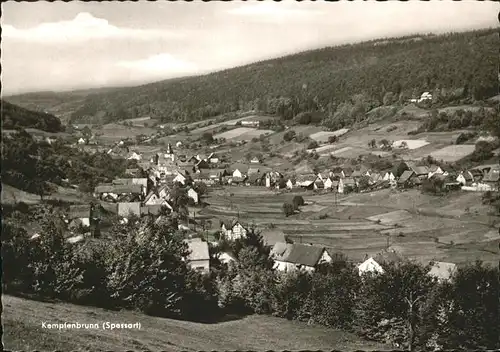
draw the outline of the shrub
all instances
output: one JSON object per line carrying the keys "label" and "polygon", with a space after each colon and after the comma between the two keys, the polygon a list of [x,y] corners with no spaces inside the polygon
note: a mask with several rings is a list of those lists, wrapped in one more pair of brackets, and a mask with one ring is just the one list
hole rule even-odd
{"label": "shrub", "polygon": [[293,204],[286,202],[284,202],[282,207],[285,215],[287,217],[294,214],[295,210],[295,208]]}
{"label": "shrub", "polygon": [[285,134],[283,136],[283,140],[287,142],[288,142],[294,139],[296,135],[296,132],[292,130],[285,132]]}
{"label": "shrub", "polygon": [[309,143],[307,148],[310,149],[314,149],[318,147],[318,145],[317,141],[313,140],[310,142]]}

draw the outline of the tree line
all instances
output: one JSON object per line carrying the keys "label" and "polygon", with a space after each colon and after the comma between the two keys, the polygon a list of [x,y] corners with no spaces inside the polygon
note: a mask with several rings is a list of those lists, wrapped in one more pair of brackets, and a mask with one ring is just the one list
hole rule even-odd
{"label": "tree line", "polygon": [[[430,267],[409,261],[384,266],[385,274],[359,276],[356,267],[341,256],[331,263],[321,265],[314,273],[298,272],[283,273],[273,270],[273,263],[258,231],[250,229],[247,238],[234,241],[222,241],[218,248],[210,245],[211,273],[207,276],[191,270],[184,259],[188,253],[188,248],[172,219],[165,218],[160,221],[148,218],[131,222],[114,231],[114,236],[105,241],[93,241],[72,245],[65,242],[55,213],[48,212],[42,218],[42,236],[30,242],[25,231],[8,219],[2,223],[2,251],[4,266],[4,291],[13,294],[28,294],[106,308],[138,309],[147,314],[200,321],[219,318],[226,314],[266,314],[354,332],[365,338],[392,344],[401,348],[429,350],[458,348],[469,349],[495,349],[500,347],[500,313],[498,269],[479,262],[458,268],[452,282],[440,282],[427,275]],[[230,250],[237,260],[227,266],[218,260],[220,250]]]}
{"label": "tree line", "polygon": [[315,123],[319,121],[332,128],[341,128],[363,119],[366,112],[378,106],[404,102],[417,97],[424,91],[433,92],[435,105],[480,101],[497,94],[496,55],[497,38],[495,30],[482,30],[470,32],[389,40],[385,42],[376,41],[325,48],[256,63],[201,76],[171,80],[87,96],[83,105],[72,114],[71,121],[97,121],[102,123],[147,115],[164,121],[181,122],[200,120],[229,112],[257,110],[267,114],[278,115],[284,120],[297,119],[305,123]]}

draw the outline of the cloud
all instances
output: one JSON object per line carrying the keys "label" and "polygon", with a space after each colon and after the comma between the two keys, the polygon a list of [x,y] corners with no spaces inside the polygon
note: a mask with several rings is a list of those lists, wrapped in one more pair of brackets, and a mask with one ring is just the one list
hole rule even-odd
{"label": "cloud", "polygon": [[295,8],[288,6],[284,3],[266,2],[260,2],[260,3],[248,5],[243,5],[227,11],[228,14],[233,15],[251,18],[261,21],[271,21],[300,20],[307,20],[324,13],[322,11],[307,9],[303,6],[300,8]]}
{"label": "cloud", "polygon": [[167,75],[171,77],[175,75],[181,75],[197,73],[199,69],[198,66],[190,62],[178,59],[171,55],[166,53],[154,55],[144,59],[128,61],[121,61],[116,64],[118,67],[125,68],[140,74],[160,76]]}
{"label": "cloud", "polygon": [[178,38],[182,34],[166,30],[146,29],[139,29],[119,27],[110,24],[106,19],[98,18],[87,12],[83,12],[78,14],[75,18],[69,21],[63,21],[48,23],[42,23],[35,27],[23,29],[19,29],[11,25],[3,24],[2,33],[3,37],[9,39],[15,39],[24,41],[44,43],[64,43],[100,39],[131,39],[152,40],[164,38]]}

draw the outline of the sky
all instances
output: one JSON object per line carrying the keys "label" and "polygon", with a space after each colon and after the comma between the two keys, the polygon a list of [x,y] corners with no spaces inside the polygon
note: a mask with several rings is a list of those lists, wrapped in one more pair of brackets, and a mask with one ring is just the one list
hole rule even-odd
{"label": "sky", "polygon": [[2,2],[2,56],[2,95],[38,91],[53,91],[112,86],[131,86],[171,78],[202,74],[310,49],[374,39],[420,33],[440,33],[494,27],[498,25],[497,15],[500,7],[496,2],[465,1],[461,2],[442,1],[378,2],[298,2],[292,1],[202,2],[196,0],[192,2],[18,2]]}

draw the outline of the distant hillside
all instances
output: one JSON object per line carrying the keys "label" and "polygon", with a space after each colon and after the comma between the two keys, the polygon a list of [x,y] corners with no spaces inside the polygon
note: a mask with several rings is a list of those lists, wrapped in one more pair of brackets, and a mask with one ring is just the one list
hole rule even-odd
{"label": "distant hillside", "polygon": [[485,30],[436,36],[432,35],[379,40],[356,44],[324,48],[226,70],[202,76],[164,81],[146,85],[89,95],[79,107],[71,113],[70,120],[74,122],[107,122],[143,116],[149,116],[168,122],[200,120],[232,111],[257,109],[265,113],[278,115],[285,119],[290,119],[302,112],[318,112],[313,119],[331,128],[339,128],[365,118],[366,111],[381,105],[405,101],[426,91],[433,92],[435,106],[485,99],[498,93],[497,71],[498,51],[498,35],[495,30]]}
{"label": "distant hillside", "polygon": [[28,110],[2,100],[1,103],[1,113],[2,129],[33,128],[49,132],[58,132],[62,130],[61,121],[56,116],[47,113]]}

